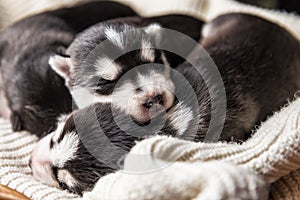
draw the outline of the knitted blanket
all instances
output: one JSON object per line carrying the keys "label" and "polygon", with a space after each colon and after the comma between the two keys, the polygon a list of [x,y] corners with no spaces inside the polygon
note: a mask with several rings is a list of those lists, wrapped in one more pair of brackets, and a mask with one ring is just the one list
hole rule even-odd
{"label": "knitted blanket", "polygon": [[[299,171],[294,171],[300,168],[300,98],[271,117],[265,122],[262,125],[251,138],[242,144],[214,143],[197,143],[186,141],[164,136],[159,136],[148,139],[138,143],[130,152],[125,161],[124,170],[109,175],[101,179],[97,184],[93,191],[84,195],[90,199],[119,199],[123,197],[127,199],[226,199],[262,199],[266,198],[266,185],[263,185],[262,180],[267,184],[272,183],[276,181],[272,188],[271,197],[275,199],[279,199],[279,197],[287,197],[284,199],[296,198],[300,191],[295,189],[299,189]],[[288,188],[287,192],[280,188],[284,189]],[[289,175],[281,179],[284,175]],[[142,162],[144,166],[140,166]],[[230,165],[227,163],[234,163]]]}
{"label": "knitted blanket", "polygon": [[[155,137],[142,141],[135,146],[124,160],[124,169],[113,174],[108,175],[100,179],[93,190],[84,194],[83,199],[265,199],[269,193],[271,199],[296,199],[300,194],[300,158],[299,146],[300,128],[300,99],[297,99],[272,116],[258,128],[252,138],[241,145],[226,143],[195,143],[167,137]],[[32,199],[80,199],[79,196],[43,184],[34,180],[27,165],[28,159],[37,138],[26,132],[12,132],[8,121],[0,120],[0,184],[6,185],[24,194]],[[144,0],[121,0],[145,16],[150,16],[171,13],[183,13],[208,20],[222,13],[235,11],[252,13],[264,17],[285,27],[300,39],[300,18],[294,15],[281,12],[267,10],[242,4],[229,0]],[[19,18],[42,9],[55,8],[72,1],[52,0],[42,6],[34,0],[21,0],[17,2],[24,12],[19,12],[13,8],[11,1],[1,0],[0,5],[6,12],[0,13],[0,25],[5,26]],[[15,17],[10,13],[16,13]]]}
{"label": "knitted blanket", "polygon": [[[298,197],[300,193],[299,187],[300,171],[294,171],[300,168],[300,98],[292,103],[276,113],[265,122],[249,140],[240,145],[225,143],[195,143],[169,137],[159,136],[148,139],[138,143],[130,152],[124,161],[124,169],[104,177],[99,180],[93,191],[84,194],[83,199],[176,199],[214,199],[266,199],[268,183],[272,183],[270,195],[272,199],[289,199]],[[62,190],[44,185],[34,180],[27,165],[28,158],[37,138],[26,132],[12,132],[8,121],[0,120],[0,183],[8,186],[20,192],[33,199],[78,199],[79,197]]]}

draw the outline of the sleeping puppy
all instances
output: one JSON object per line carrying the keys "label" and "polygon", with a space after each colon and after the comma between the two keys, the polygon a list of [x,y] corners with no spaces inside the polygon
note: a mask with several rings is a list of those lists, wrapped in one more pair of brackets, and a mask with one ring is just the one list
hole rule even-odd
{"label": "sleeping puppy", "polygon": [[[118,161],[133,146],[135,141],[157,134],[169,135],[192,141],[203,141],[210,123],[212,110],[211,105],[211,98],[219,99],[221,96],[210,96],[204,80],[190,63],[184,63],[175,69],[185,77],[188,82],[177,81],[176,73],[171,76],[176,93],[182,91],[183,96],[179,99],[175,98],[173,104],[166,112],[151,119],[150,124],[140,124],[132,123],[128,114],[112,104],[106,103],[98,103],[74,112],[68,116],[63,117],[58,123],[57,129],[41,140],[33,151],[30,163],[34,177],[49,185],[58,186],[80,194],[84,191],[91,190],[98,179],[102,176],[118,169]],[[298,41],[284,29],[263,19],[254,16],[243,14],[227,14],[216,18],[205,26],[203,30],[203,38],[201,43],[209,53],[216,64],[224,81],[227,98],[227,113],[224,128],[219,140],[245,140],[249,135],[251,128],[272,113],[274,109],[285,104],[286,100],[293,97],[294,93],[300,88],[300,82],[298,76],[300,72],[300,62],[299,58],[300,46]],[[202,56],[195,52],[195,59]],[[196,104],[193,98],[194,93],[196,97]]]}
{"label": "sleeping puppy", "polygon": [[277,25],[258,17],[245,14],[232,13],[218,17],[206,25],[202,31],[202,37],[201,44],[210,55],[218,68],[223,79],[226,91],[227,103],[226,119],[223,131],[220,139],[227,140],[232,138],[236,141],[243,141],[249,137],[251,133],[251,129],[261,121],[265,120],[267,116],[271,114],[277,109],[286,104],[288,99],[294,98],[294,94],[300,89],[300,56],[299,58],[300,46],[299,41],[291,34],[288,31]]}
{"label": "sleeping puppy", "polygon": [[[175,55],[170,52],[165,52],[158,49],[158,43],[163,43],[177,49],[185,42],[182,38],[176,40],[170,36],[162,34],[161,27],[173,29],[189,36],[198,41],[200,38],[200,31],[202,22],[191,17],[180,15],[167,15],[158,17],[149,18],[131,17],[112,20],[98,24],[86,30],[78,36],[67,50],[67,57],[57,55],[50,58],[49,63],[54,70],[65,79],[67,87],[73,92],[73,88],[80,87],[88,88],[89,92],[96,95],[96,101],[101,102],[111,102],[113,97],[117,105],[133,117],[145,122],[149,120],[148,111],[156,105],[160,105],[165,109],[170,108],[174,99],[173,93],[174,87],[170,80],[169,66],[176,66],[183,61],[181,57]],[[186,55],[195,47],[192,46],[184,50],[181,55]],[[129,71],[132,70],[130,75],[120,81],[121,75]],[[165,69],[162,67],[153,67],[154,63],[165,65]],[[126,102],[122,101],[126,95],[133,98],[126,98]],[[144,64],[144,68],[134,68]],[[132,88],[136,88],[134,92],[130,91]],[[142,30],[137,27],[144,27]]]}
{"label": "sleeping puppy", "polygon": [[[180,103],[172,109],[173,117],[164,115],[152,119],[152,127],[146,127],[132,122],[127,113],[117,108],[112,109],[111,103],[97,103],[75,111],[70,114],[63,116],[59,119],[56,130],[41,139],[33,151],[29,162],[34,178],[41,181],[46,184],[63,188],[75,193],[80,194],[85,191],[91,190],[99,178],[120,168],[121,158],[127,153],[137,140],[141,140],[155,134],[164,134],[178,136],[182,134],[175,124],[179,121],[183,119],[182,124],[191,119],[191,111],[187,108],[190,113],[186,113],[188,118],[187,120],[181,115],[182,110],[176,108],[183,108]],[[174,115],[178,115],[181,119],[176,119]],[[145,131],[145,135],[140,134]],[[161,122],[167,122],[163,125]]]}
{"label": "sleeping puppy", "polygon": [[2,116],[10,119],[14,131],[26,130],[38,136],[41,135],[55,125],[57,116],[63,113],[68,113],[72,111],[72,99],[70,94],[64,83],[64,80],[60,77],[49,67],[48,62],[50,56],[56,54],[65,54],[65,49],[70,45],[74,38],[76,33],[97,22],[113,18],[135,15],[133,11],[127,7],[117,3],[109,2],[93,2],[75,7],[51,11],[29,17],[18,22],[9,27],[0,34],[0,69],[1,73],[0,84],[1,105]]}

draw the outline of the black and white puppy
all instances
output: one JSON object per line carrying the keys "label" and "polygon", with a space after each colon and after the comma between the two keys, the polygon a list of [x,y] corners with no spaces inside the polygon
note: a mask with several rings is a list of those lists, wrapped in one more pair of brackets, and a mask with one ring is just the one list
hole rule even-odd
{"label": "black and white puppy", "polygon": [[98,103],[75,111],[68,115],[62,116],[59,120],[56,130],[41,139],[33,151],[29,164],[32,169],[33,176],[38,180],[46,184],[67,189],[72,192],[80,194],[85,191],[91,190],[99,178],[120,168],[119,164],[124,156],[136,142],[152,135],[160,134],[177,136],[184,139],[190,139],[184,133],[193,120],[193,114],[191,109],[180,103],[174,106],[172,110],[172,116],[165,115],[157,117],[153,120],[152,127],[147,127],[132,122],[130,116],[125,112],[117,108],[112,109],[112,104],[108,103]]}
{"label": "black and white puppy", "polygon": [[65,51],[75,37],[75,34],[87,27],[101,21],[118,17],[131,16],[136,14],[131,9],[118,3],[110,2],[93,2],[69,8],[61,9],[47,12],[26,18],[12,25],[0,33],[0,66],[1,76],[0,80],[1,98],[1,114],[3,117],[10,118],[14,131],[25,130],[39,136],[46,132],[55,124],[57,116],[63,113],[68,113],[72,111],[72,99],[70,94],[64,83],[64,80],[51,69],[48,64],[49,56],[57,54],[65,54]]}
{"label": "black and white puppy", "polygon": [[[174,86],[170,80],[169,60],[172,66],[177,66],[182,60],[182,58],[171,53],[160,50],[156,44],[163,43],[178,49],[185,42],[183,38],[175,39],[170,36],[162,34],[161,27],[172,29],[187,35],[198,41],[200,38],[200,30],[203,23],[199,20],[189,17],[181,15],[168,15],[158,17],[148,18],[133,17],[121,18],[98,24],[86,30],[76,38],[67,51],[68,58],[58,55],[54,56],[48,61],[52,68],[66,80],[66,84],[71,91],[78,86],[88,88],[90,93],[95,95],[96,101],[101,102],[111,102],[113,97],[115,104],[140,122],[147,122],[150,118],[148,114],[150,109],[154,110],[155,105],[161,106],[166,110],[170,108],[174,99]],[[184,50],[181,55],[186,55],[191,51],[194,45]],[[131,74],[121,78],[122,75],[131,70]],[[134,68],[143,64],[145,66],[140,68]],[[162,65],[160,67],[156,64],[154,68],[154,63]],[[138,28],[143,26],[143,30]]]}
{"label": "black and white puppy", "polygon": [[[149,128],[147,124],[139,124],[131,123],[127,113],[112,104],[106,103],[99,103],[74,112],[68,116],[63,117],[57,125],[57,129],[41,140],[33,151],[31,159],[31,165],[34,177],[50,185],[62,187],[79,194],[84,191],[92,189],[97,180],[102,176],[117,169],[117,162],[134,144],[135,140],[144,139],[145,135],[158,134],[170,135],[184,139],[196,141],[203,141],[211,119],[211,98],[222,98],[218,96],[210,96],[204,80],[189,63],[184,63],[176,68],[189,82],[176,82],[176,76],[172,81],[176,91],[185,91],[181,100],[174,99],[173,105],[162,115],[152,118],[150,125],[154,125]],[[257,17],[245,14],[235,14],[222,15],[207,24],[203,30],[203,38],[201,43],[211,56],[217,65],[224,82],[227,98],[227,112],[224,129],[219,140],[245,140],[249,135],[251,128],[272,113],[274,109],[285,104],[286,100],[293,97],[294,93],[300,88],[300,81],[298,77],[300,70],[300,44],[292,35],[279,26]],[[193,102],[192,93],[196,94],[197,106]],[[192,86],[192,91],[188,86]]]}

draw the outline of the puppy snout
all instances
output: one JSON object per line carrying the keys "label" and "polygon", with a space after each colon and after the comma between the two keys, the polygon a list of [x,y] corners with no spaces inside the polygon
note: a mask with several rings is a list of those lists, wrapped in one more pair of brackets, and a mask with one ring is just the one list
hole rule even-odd
{"label": "puppy snout", "polygon": [[164,103],[163,102],[163,96],[161,95],[157,95],[149,99],[144,103],[144,107],[148,108],[148,109],[155,105],[160,104]]}

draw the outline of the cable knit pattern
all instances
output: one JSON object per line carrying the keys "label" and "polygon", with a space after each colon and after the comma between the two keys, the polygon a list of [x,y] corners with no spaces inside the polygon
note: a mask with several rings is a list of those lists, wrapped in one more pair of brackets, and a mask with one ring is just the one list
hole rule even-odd
{"label": "cable knit pattern", "polygon": [[50,187],[39,182],[34,180],[31,174],[31,170],[28,166],[28,162],[30,154],[34,146],[37,141],[36,137],[26,132],[13,132],[10,125],[8,121],[0,119],[0,183],[18,191],[31,198],[32,199],[48,200],[61,199],[75,199],[79,197],[70,193],[58,189]]}
{"label": "cable knit pattern", "polygon": [[253,169],[259,174],[263,175],[268,182],[272,182],[284,175],[288,174],[292,170],[297,170],[300,166],[300,101],[299,99],[278,113],[275,113],[271,118],[261,125],[261,126],[252,137],[241,145],[237,144],[219,143],[197,143],[186,141],[164,136],[152,138],[141,142],[133,148],[131,152],[137,154],[151,154],[152,157],[170,161],[177,161],[193,163],[199,161],[222,160],[231,162]]}
{"label": "cable knit pattern", "polygon": [[[300,175],[298,171],[290,172],[300,167],[299,158],[299,130],[300,98],[291,104],[274,115],[263,124],[251,138],[243,144],[213,143],[207,144],[184,141],[168,137],[157,136],[138,143],[131,151],[125,160],[124,171],[120,171],[102,178],[97,184],[94,190],[84,195],[84,199],[112,199],[116,198],[127,199],[168,199],[176,196],[177,199],[187,199],[194,198],[205,199],[209,198],[218,199],[227,198],[264,199],[266,187],[259,175],[263,176],[268,184],[284,175],[289,174],[273,184],[271,195],[272,199],[287,199],[299,195],[298,182]],[[0,183],[15,189],[33,199],[76,199],[78,196],[41,184],[34,180],[27,165],[28,157],[37,138],[25,132],[16,133],[12,132],[7,122],[1,121],[0,126],[1,134],[0,158],[1,162],[0,175]],[[133,173],[133,170],[143,170],[134,167],[142,163],[148,167],[155,167],[151,174],[148,168],[147,173]],[[136,155],[142,155],[136,160]],[[162,164],[163,168],[157,170]]]}
{"label": "cable knit pattern", "polygon": [[[264,182],[250,170],[240,167],[230,163],[217,161],[212,161],[208,162],[199,162],[194,164],[182,162],[177,162],[170,165],[166,164],[164,168],[151,172],[139,173],[135,174],[124,171],[120,171],[102,178],[97,184],[92,192],[84,194],[84,199],[88,200],[109,199],[122,199],[127,200],[154,199],[167,200],[174,199],[178,200],[199,199],[258,199],[263,200],[268,198],[268,192]],[[160,161],[154,160],[148,160],[147,164],[153,167]],[[136,164],[140,164],[137,160]]]}
{"label": "cable knit pattern", "polygon": [[[267,183],[271,183],[294,170],[299,169],[300,165],[299,139],[300,135],[300,98],[294,102],[281,110],[281,112],[276,113],[261,126],[255,133],[252,138],[242,144],[214,143],[197,143],[186,141],[164,136],[158,136],[139,142],[130,152],[125,160],[124,170],[100,179],[93,192],[85,194],[85,198],[104,199],[112,199],[121,197],[125,197],[131,199],[139,199],[143,198],[144,190],[155,194],[154,198],[161,199],[175,198],[182,199],[191,199],[179,193],[177,187],[183,187],[188,184],[190,188],[196,188],[197,195],[192,196],[196,199],[222,199],[225,197],[229,199],[240,198],[245,198],[241,196],[234,196],[236,193],[240,195],[238,187],[242,185],[244,192],[248,192],[246,199],[253,199],[251,191],[257,192],[254,188],[261,188],[260,182],[253,181],[249,186],[245,178],[251,175],[251,172],[242,171],[242,168],[254,170],[257,175],[262,176]],[[299,172],[294,172],[283,178],[273,185],[271,197],[275,199],[280,199],[284,196],[288,200],[292,195],[297,196],[293,192],[299,185],[298,178]],[[141,164],[149,166],[154,163],[154,173],[150,173],[148,168],[143,169],[145,173],[141,173],[142,167],[134,167]],[[234,172],[234,176],[229,172],[225,162],[236,163],[230,167]],[[209,188],[205,188],[201,187],[201,183],[206,183],[212,181],[215,183]],[[166,164],[162,165],[156,163],[163,160]],[[161,194],[160,190],[169,192]],[[280,191],[281,187],[287,191]],[[207,161],[204,167],[203,161]],[[222,187],[218,187],[221,181]],[[294,187],[288,187],[290,183]],[[212,191],[206,193],[206,189]],[[194,171],[196,165],[198,170]],[[226,193],[227,190],[233,193]],[[176,180],[180,180],[180,185]],[[139,188],[135,188],[138,183]],[[218,163],[216,160],[223,161]],[[132,198],[132,195],[138,198]],[[137,173],[139,175],[131,175]],[[217,196],[209,196],[213,194]]]}
{"label": "cable knit pattern", "polygon": [[[300,195],[300,169],[299,135],[300,127],[300,98],[264,122],[251,139],[242,144],[214,143],[209,144],[189,142],[167,137],[154,137],[139,143],[132,149],[130,154],[125,158],[124,170],[108,175],[100,179],[93,191],[84,194],[84,199],[201,199],[267,199],[266,191],[271,183],[270,198],[275,200],[280,199],[298,199]],[[28,159],[37,138],[26,132],[12,132],[8,122],[0,119],[0,183],[18,191],[33,199],[39,200],[50,199],[81,199],[79,196],[45,185],[34,180],[27,165]],[[117,0],[130,6],[143,16],[152,16],[171,13],[179,13],[191,15],[208,21],[218,15],[229,12],[246,12],[264,17],[290,30],[296,37],[300,39],[300,20],[299,16],[282,12],[268,10],[238,3],[231,0],[145,0]],[[13,3],[8,0],[0,0],[0,9],[6,12],[0,12],[0,26],[5,27],[21,17],[47,9],[53,9],[65,5],[70,6],[76,3],[91,0],[47,0],[40,2],[33,0],[21,0]]]}

